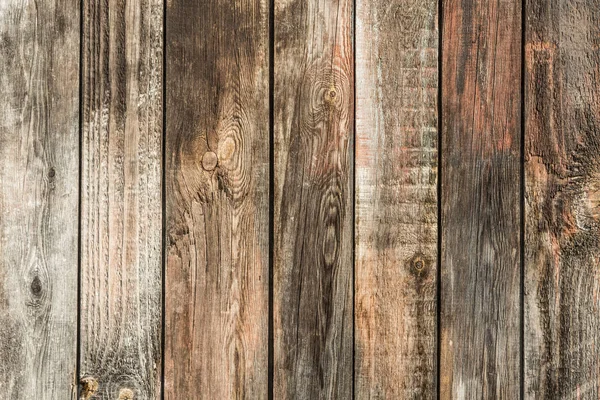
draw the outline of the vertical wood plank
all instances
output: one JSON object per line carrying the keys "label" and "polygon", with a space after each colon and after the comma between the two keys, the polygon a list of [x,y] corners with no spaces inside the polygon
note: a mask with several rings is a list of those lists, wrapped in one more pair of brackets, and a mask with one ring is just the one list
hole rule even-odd
{"label": "vertical wood plank", "polygon": [[275,4],[274,103],[274,289],[274,398],[299,399],[347,399],[352,397],[353,310],[352,261],[353,223],[353,123],[354,118],[352,0],[276,0]]}
{"label": "vertical wood plank", "polygon": [[356,144],[356,361],[356,397],[360,399],[374,398],[397,399],[435,399],[437,237],[437,101],[438,59],[437,2],[433,0],[358,0],[356,38],[357,65]]}
{"label": "vertical wood plank", "polygon": [[81,298],[81,355],[82,398],[123,398],[158,399],[160,395],[161,350],[162,226],[162,8],[162,0],[149,0],[126,2],[118,0],[83,0],[83,44],[82,75],[83,83],[82,129]]}
{"label": "vertical wood plank", "polygon": [[268,390],[269,166],[269,6],[267,0],[168,0],[167,5],[167,117],[166,150],[167,228],[165,394],[166,399],[196,398],[217,399],[266,399]]}
{"label": "vertical wood plank", "polygon": [[527,398],[572,398],[597,399],[600,395],[600,304],[598,299],[600,272],[600,119],[600,24],[600,2],[579,0],[550,1],[546,0],[527,0],[526,55],[526,121],[525,162],[526,180],[525,325],[525,394]]}
{"label": "vertical wood plank", "polygon": [[520,390],[520,153],[521,2],[514,0],[489,1],[461,0],[443,0],[442,72],[442,170],[441,337],[440,395],[442,399],[457,398],[518,398]]}
{"label": "vertical wood plank", "polygon": [[78,170],[79,30],[79,3],[74,0],[48,0],[43,2],[2,0],[0,7],[0,399],[68,399],[75,395],[73,388],[76,367],[78,218],[79,186]]}

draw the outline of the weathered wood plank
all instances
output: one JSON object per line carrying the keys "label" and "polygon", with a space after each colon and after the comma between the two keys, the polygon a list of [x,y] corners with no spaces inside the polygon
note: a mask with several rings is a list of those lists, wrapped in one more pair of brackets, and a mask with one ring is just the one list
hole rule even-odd
{"label": "weathered wood plank", "polygon": [[436,304],[437,226],[437,103],[438,57],[437,2],[433,0],[357,0],[356,32],[357,73],[356,136],[356,323],[356,398],[415,399],[432,399],[436,397]]}
{"label": "weathered wood plank", "polygon": [[[160,0],[125,2],[118,0],[83,0],[83,55],[82,64],[83,90],[82,121],[81,272],[81,331],[80,378],[87,379],[83,385],[81,397],[113,399],[129,398],[158,399],[160,395],[161,350],[162,234],[162,14],[163,6]],[[97,390],[92,390],[92,381],[98,382]]]}
{"label": "weathered wood plank", "polygon": [[78,186],[79,14],[79,1],[62,0],[30,1],[2,0],[0,4],[0,399],[68,399],[75,395],[74,387],[76,366],[78,218],[79,196]]}
{"label": "weathered wood plank", "polygon": [[169,399],[194,398],[219,399],[266,399],[268,390],[269,167],[269,6],[267,0],[169,0],[167,4],[167,99],[166,165],[167,215],[165,397]]}
{"label": "weathered wood plank", "polygon": [[441,359],[440,394],[442,399],[518,398],[520,389],[520,154],[521,1],[513,0],[494,1],[457,0],[443,0],[442,70],[442,201],[441,306]]}
{"label": "weathered wood plank", "polygon": [[571,398],[598,399],[600,395],[600,305],[598,298],[600,273],[600,119],[600,1],[570,0],[557,1],[527,0],[526,59],[526,126],[525,169],[526,173],[525,332],[525,394],[527,398]]}
{"label": "weathered wood plank", "polygon": [[277,0],[275,4],[274,105],[274,289],[274,398],[303,399],[347,399],[352,397],[353,353],[352,299],[353,171],[353,91],[352,0]]}

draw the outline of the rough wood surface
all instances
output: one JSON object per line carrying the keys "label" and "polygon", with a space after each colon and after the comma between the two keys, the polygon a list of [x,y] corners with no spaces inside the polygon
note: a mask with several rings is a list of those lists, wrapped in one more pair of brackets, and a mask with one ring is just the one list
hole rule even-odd
{"label": "rough wood surface", "polygon": [[457,0],[443,0],[442,77],[442,188],[441,199],[442,205],[441,302],[440,395],[442,399],[476,399],[485,398],[518,399],[520,390],[520,153],[521,2],[514,0],[493,1]]}
{"label": "rough wood surface", "polygon": [[64,0],[30,1],[2,0],[0,4],[0,399],[70,399],[75,393],[77,311],[78,165],[79,17],[77,1]]}
{"label": "rough wood surface", "polygon": [[347,399],[352,397],[353,309],[352,262],[353,222],[353,96],[352,0],[281,0],[275,2],[274,107],[274,289],[274,397],[290,399]]}
{"label": "rough wood surface", "polygon": [[152,0],[135,2],[83,0],[82,121],[81,269],[81,333],[80,378],[91,378],[98,384],[93,396],[86,390],[90,385],[82,384],[81,398],[122,399],[128,392],[141,399],[158,399],[160,394],[161,349],[162,233],[162,189],[162,0]]}
{"label": "rough wood surface", "polygon": [[166,166],[167,221],[165,399],[266,399],[268,390],[269,168],[269,39],[269,3],[265,0],[169,0],[167,4],[167,99]]}
{"label": "rough wood surface", "polygon": [[356,343],[356,399],[435,399],[437,228],[437,102],[438,59],[437,2],[416,0],[358,0],[357,7],[356,49],[357,54],[356,147]]}
{"label": "rough wood surface", "polygon": [[600,288],[600,54],[600,1],[566,0],[556,2],[547,0],[527,0],[526,75],[526,234],[525,271],[525,398],[598,399],[600,395],[600,303],[598,299]]}

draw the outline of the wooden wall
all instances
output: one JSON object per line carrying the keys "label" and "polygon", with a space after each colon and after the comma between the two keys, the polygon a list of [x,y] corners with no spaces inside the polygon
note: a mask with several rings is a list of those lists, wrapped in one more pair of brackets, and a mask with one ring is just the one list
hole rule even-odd
{"label": "wooden wall", "polygon": [[600,0],[1,0],[0,5],[0,399],[571,399],[599,399],[600,389]]}

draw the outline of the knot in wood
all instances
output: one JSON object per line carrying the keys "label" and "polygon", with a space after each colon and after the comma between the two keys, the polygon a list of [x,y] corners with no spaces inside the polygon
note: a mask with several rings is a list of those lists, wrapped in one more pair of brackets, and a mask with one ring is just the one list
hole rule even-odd
{"label": "knot in wood", "polygon": [[37,276],[35,276],[32,281],[31,286],[30,284],[30,289],[32,293],[35,297],[40,297],[43,288],[42,285],[40,278]]}
{"label": "knot in wood", "polygon": [[408,263],[408,267],[411,273],[417,277],[422,277],[427,275],[429,263],[426,259],[422,254],[418,253],[411,258]]}
{"label": "knot in wood", "polygon": [[125,388],[123,389],[121,389],[119,393],[119,400],[133,400],[134,398],[134,393],[131,389]]}
{"label": "knot in wood", "polygon": [[98,382],[95,378],[91,377],[85,377],[80,380],[80,383],[82,387],[81,390],[81,397],[79,398],[86,400],[93,396],[96,392],[97,391],[99,386]]}
{"label": "knot in wood", "polygon": [[218,161],[217,155],[213,152],[212,151],[208,151],[203,155],[202,160],[202,167],[207,171],[211,171],[215,169],[217,165]]}

